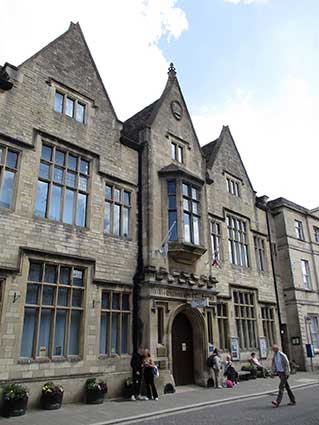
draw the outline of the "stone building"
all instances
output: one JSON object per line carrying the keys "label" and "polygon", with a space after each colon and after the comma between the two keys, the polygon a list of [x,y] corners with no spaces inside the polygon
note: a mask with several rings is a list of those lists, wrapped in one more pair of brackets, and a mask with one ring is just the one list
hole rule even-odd
{"label": "stone building", "polygon": [[318,279],[319,261],[319,209],[309,210],[281,197],[267,203],[270,210],[272,237],[275,244],[274,255],[274,264],[279,287],[281,292],[280,300],[281,320],[285,337],[283,343],[285,349],[289,356],[302,368],[310,368],[310,360],[306,354],[306,344],[313,344],[315,355],[312,366],[318,367],[319,341],[319,283]]}
{"label": "stone building", "polygon": [[26,383],[32,390],[32,402],[36,403],[43,383],[50,379],[61,382],[65,388],[65,401],[80,400],[85,380],[91,376],[106,377],[111,397],[120,393],[125,378],[130,374],[129,360],[134,345],[142,341],[151,351],[160,366],[160,386],[168,383],[205,385],[207,381],[206,359],[213,345],[226,352],[230,350],[243,362],[262,345],[265,361],[269,361],[269,347],[279,336],[274,282],[271,265],[266,213],[254,191],[228,127],[224,127],[218,139],[201,148],[173,67],[169,69],[167,85],[159,99],[123,123],[118,120],[78,24],[71,23],[70,29],[18,67],[6,63],[0,70],[0,258],[1,308],[0,337],[0,384],[10,381]]}

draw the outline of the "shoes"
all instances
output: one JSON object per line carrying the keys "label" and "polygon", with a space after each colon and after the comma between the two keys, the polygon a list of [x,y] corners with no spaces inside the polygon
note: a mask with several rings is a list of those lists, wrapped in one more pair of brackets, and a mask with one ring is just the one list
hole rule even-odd
{"label": "shoes", "polygon": [[153,400],[158,401],[160,399],[157,397]]}
{"label": "shoes", "polygon": [[292,406],[296,405],[296,404],[295,400],[293,403],[291,400],[288,404],[288,406]]}
{"label": "shoes", "polygon": [[144,397],[140,395],[138,395],[137,398],[139,400],[144,400]]}
{"label": "shoes", "polygon": [[222,389],[223,387],[219,385],[219,386],[216,387],[216,389]]}
{"label": "shoes", "polygon": [[279,408],[279,403],[275,400],[273,400],[272,403],[273,407],[277,408],[278,406]]}
{"label": "shoes", "polygon": [[131,397],[131,401],[136,401],[136,398],[133,394]]}
{"label": "shoes", "polygon": [[147,401],[149,400],[151,400],[147,397],[142,398]]}

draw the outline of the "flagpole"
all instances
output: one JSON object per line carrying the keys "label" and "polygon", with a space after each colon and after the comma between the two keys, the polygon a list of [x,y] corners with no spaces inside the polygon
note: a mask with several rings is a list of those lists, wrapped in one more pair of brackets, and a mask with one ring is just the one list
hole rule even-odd
{"label": "flagpole", "polygon": [[165,237],[162,241],[160,245],[162,247],[163,245],[166,241],[168,237],[176,223],[176,221],[174,221],[172,225],[169,229]]}

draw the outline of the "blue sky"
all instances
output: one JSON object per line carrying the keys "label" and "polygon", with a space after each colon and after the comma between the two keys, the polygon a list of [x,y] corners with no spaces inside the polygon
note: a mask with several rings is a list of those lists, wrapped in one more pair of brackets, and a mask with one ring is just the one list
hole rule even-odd
{"label": "blue sky", "polygon": [[319,196],[316,188],[318,164],[319,70],[319,0],[104,0],[91,0],[89,7],[86,0],[55,0],[55,7],[47,0],[2,0],[2,12],[0,16],[0,26],[5,37],[0,44],[0,63],[9,62],[16,66],[67,29],[70,21],[79,21],[119,118],[123,120],[159,97],[166,83],[168,63],[173,60],[201,145],[217,138],[224,123],[229,125],[255,189],[259,195],[266,194],[272,198],[283,196],[309,208],[319,206]]}

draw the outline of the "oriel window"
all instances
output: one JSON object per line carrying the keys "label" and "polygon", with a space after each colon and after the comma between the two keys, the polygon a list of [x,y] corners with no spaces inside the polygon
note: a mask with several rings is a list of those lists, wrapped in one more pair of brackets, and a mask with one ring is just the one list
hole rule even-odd
{"label": "oriel window", "polygon": [[18,153],[10,148],[4,146],[0,146],[0,208],[11,208],[13,204],[14,193],[16,176],[17,172],[18,162]]}
{"label": "oriel window", "polygon": [[195,245],[199,245],[200,241],[200,231],[199,227],[200,215],[200,211],[199,192],[197,188],[190,184],[184,182],[182,185],[183,209],[183,215],[184,237],[184,241]]}
{"label": "oriel window", "polygon": [[90,165],[88,160],[76,154],[66,151],[54,146],[43,144],[42,149],[38,177],[37,195],[36,199],[35,212],[36,216],[48,218],[48,219],[78,226],[85,227],[87,223],[87,211],[89,191],[90,169]]}
{"label": "oriel window", "polygon": [[171,229],[170,238],[171,241],[176,241],[177,239],[177,202],[176,185],[176,181],[168,181],[167,183],[168,201],[168,228]]}

